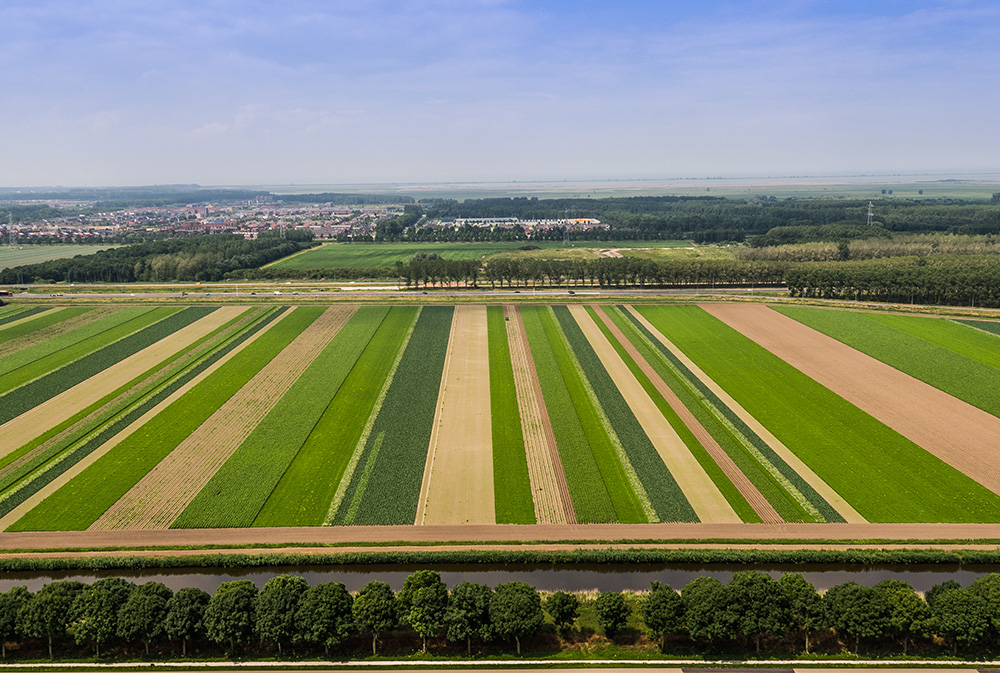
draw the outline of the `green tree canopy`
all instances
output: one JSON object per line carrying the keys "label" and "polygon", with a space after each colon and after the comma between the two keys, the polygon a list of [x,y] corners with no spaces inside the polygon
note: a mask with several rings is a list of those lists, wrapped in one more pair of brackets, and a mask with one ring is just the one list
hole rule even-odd
{"label": "green tree canopy", "polygon": [[614,637],[626,624],[631,613],[631,609],[626,602],[624,595],[620,592],[601,592],[596,600],[595,611],[599,625],[609,639]]}
{"label": "green tree canopy", "polygon": [[888,579],[882,581],[875,585],[875,590],[882,593],[888,610],[888,630],[895,639],[902,642],[904,657],[907,652],[909,640],[914,637],[923,637],[929,634],[932,623],[932,616],[928,604],[919,596],[915,592],[910,584],[902,580]]}
{"label": "green tree canopy", "polygon": [[684,608],[681,596],[668,585],[653,580],[650,591],[642,604],[641,610],[644,622],[651,636],[660,640],[660,647],[662,652],[666,636],[682,632],[684,628]]}
{"label": "green tree canopy", "polygon": [[789,610],[790,626],[803,634],[805,641],[805,652],[809,653],[811,634],[827,627],[827,620],[822,598],[811,583],[805,580],[802,574],[795,573],[783,574],[778,581],[778,585],[784,593],[788,602]]}
{"label": "green tree canopy", "polygon": [[399,622],[399,604],[391,588],[387,583],[373,580],[360,590],[353,604],[353,614],[355,623],[360,627],[372,632],[372,646],[373,654],[377,654],[378,634],[395,627]]}
{"label": "green tree canopy", "polygon": [[704,576],[693,579],[683,588],[681,595],[687,629],[692,638],[711,641],[722,640],[731,640],[736,637],[736,616],[732,611],[728,588],[715,578]]}
{"label": "green tree canopy", "polygon": [[267,582],[259,594],[256,606],[256,621],[258,634],[262,640],[277,643],[279,655],[282,652],[282,644],[292,642],[297,633],[295,619],[300,599],[309,587],[305,579],[300,576],[278,575]]}
{"label": "green tree canopy", "polygon": [[953,654],[957,655],[958,648],[980,641],[987,633],[990,623],[987,600],[978,593],[960,587],[947,589],[938,593],[930,608],[936,621],[936,631],[952,645]]}
{"label": "green tree canopy", "polygon": [[490,619],[489,606],[493,591],[488,585],[467,582],[461,582],[450,591],[448,608],[445,613],[446,636],[450,641],[465,640],[467,645],[467,654],[471,656],[471,641],[474,636],[486,641],[492,635],[492,627]]}
{"label": "green tree canopy", "polygon": [[565,635],[569,629],[579,616],[580,601],[576,595],[567,593],[562,591],[557,591],[549,595],[545,602],[544,607],[546,612],[551,616],[556,627],[560,634]]}
{"label": "green tree canopy", "polygon": [[854,650],[858,654],[861,638],[874,638],[882,636],[888,630],[888,607],[883,594],[871,587],[864,587],[852,581],[831,588],[824,596],[824,602],[830,624],[842,635],[854,639]]}
{"label": "green tree canopy", "polygon": [[143,641],[146,655],[148,655],[150,642],[159,639],[165,634],[164,625],[167,614],[167,606],[174,593],[160,582],[148,582],[135,587],[119,611],[117,635],[127,641],[139,639]]}
{"label": "green tree canopy", "polygon": [[97,581],[78,595],[73,608],[75,618],[70,624],[77,644],[92,643],[99,658],[101,647],[117,635],[119,611],[126,602],[135,587],[133,583],[117,577],[108,577]]}
{"label": "green tree canopy", "polygon": [[743,637],[754,641],[757,654],[760,654],[761,638],[766,635],[782,636],[790,619],[788,600],[778,583],[768,575],[755,571],[736,572],[727,586],[732,609],[737,614],[736,625],[739,632]]}
{"label": "green tree canopy", "polygon": [[258,590],[251,580],[237,580],[220,584],[216,592],[211,598],[205,610],[204,617],[205,632],[208,638],[219,644],[229,643],[230,649],[234,651],[237,645],[247,645],[252,641],[255,631],[255,621]]}
{"label": "green tree canopy", "polygon": [[4,658],[6,658],[6,642],[10,640],[17,640],[22,634],[20,619],[20,612],[32,597],[25,586],[16,586],[0,595],[0,646]]}
{"label": "green tree canopy", "polygon": [[495,631],[500,637],[516,639],[517,655],[521,654],[521,638],[535,634],[541,626],[543,619],[540,596],[535,588],[523,582],[508,582],[496,586],[490,602],[490,616]]}
{"label": "green tree canopy", "polygon": [[186,657],[186,646],[188,641],[205,635],[204,616],[211,597],[207,592],[197,588],[187,587],[179,590],[168,600],[164,624],[165,633],[168,638],[182,641],[182,655]]}
{"label": "green tree canopy", "polygon": [[323,644],[325,652],[329,654],[329,648],[342,642],[347,638],[354,626],[352,610],[354,600],[341,582],[327,582],[310,587],[301,597],[296,614],[297,631],[302,639],[308,642]]}

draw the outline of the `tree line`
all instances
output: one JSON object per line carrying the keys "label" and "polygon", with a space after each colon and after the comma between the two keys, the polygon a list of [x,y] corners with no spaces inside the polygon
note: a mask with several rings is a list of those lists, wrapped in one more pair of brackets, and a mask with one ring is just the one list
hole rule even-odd
{"label": "tree line", "polygon": [[[448,590],[437,571],[419,570],[406,577],[402,590],[394,593],[388,584],[374,579],[352,596],[341,582],[328,582],[309,586],[304,577],[276,575],[259,590],[249,579],[222,583],[213,595],[196,588],[183,588],[175,593],[158,581],[139,585],[111,576],[88,585],[74,581],[53,581],[34,594],[19,586],[0,594],[0,639],[6,659],[8,643],[22,650],[45,649],[50,657],[80,654],[71,644],[87,648],[99,657],[111,650],[121,657],[152,653],[187,656],[190,647],[203,654],[302,656],[337,649],[340,656],[363,656],[367,649],[378,655],[381,640],[392,632],[397,643],[417,640],[425,654],[432,642],[437,651],[492,652],[514,651],[520,656],[523,645],[551,648],[553,634],[567,642],[583,636],[578,621],[588,600],[559,590],[544,597],[527,582],[506,582],[493,587],[465,581]],[[778,580],[757,571],[736,572],[727,584],[709,576],[697,577],[679,591],[654,580],[648,593],[601,592],[587,606],[604,636],[611,642],[623,634],[632,640],[644,633],[662,652],[680,654],[728,652],[741,654],[870,652],[908,654],[915,645],[927,656],[993,651],[1000,637],[1000,574],[984,575],[965,589],[952,580],[936,586],[921,597],[905,580],[884,580],[869,588],[850,581],[821,594],[800,574],[783,574]]]}
{"label": "tree line", "polygon": [[116,283],[182,281],[221,281],[228,272],[259,267],[313,245],[311,232],[288,231],[283,239],[275,232],[265,232],[255,240],[248,240],[241,236],[228,234],[187,236],[179,238],[167,238],[101,251],[92,255],[82,255],[0,270],[0,284],[62,282],[82,283],[95,282]]}

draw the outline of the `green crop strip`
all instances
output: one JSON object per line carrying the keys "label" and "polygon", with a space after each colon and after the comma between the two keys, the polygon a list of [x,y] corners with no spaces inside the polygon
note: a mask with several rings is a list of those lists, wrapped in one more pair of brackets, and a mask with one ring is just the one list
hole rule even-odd
{"label": "green crop strip", "polygon": [[217,472],[171,526],[175,528],[245,527],[250,526],[323,415],[387,312],[383,307],[361,307],[343,327],[224,465]]}
{"label": "green crop strip", "polygon": [[3,315],[0,315],[0,325],[1,325],[28,317],[44,311],[51,310],[49,307],[35,307],[29,308],[19,307],[17,308],[7,308],[3,309]]}
{"label": "green crop strip", "polygon": [[699,308],[694,306],[640,307],[641,313],[750,413],[871,522],[1000,522],[1000,498],[857,408]]}
{"label": "green crop strip", "polygon": [[[0,361],[0,376],[55,355],[60,351],[91,338],[152,310],[152,308],[132,307],[124,309],[118,309],[89,323],[64,333],[48,338],[5,356]],[[45,364],[36,375],[24,379],[30,380],[59,366]],[[81,355],[89,351],[81,351]],[[100,346],[93,346],[91,350]]]}
{"label": "green crop strip", "polygon": [[[348,507],[340,507],[335,519],[336,523],[344,523],[350,510],[356,512],[351,524],[412,524],[415,518],[447,348],[454,308],[434,306],[422,309],[392,382],[368,438],[365,454],[358,465],[365,465],[345,493],[344,502]],[[377,455],[369,460],[376,441],[380,442]],[[370,474],[363,488],[360,482],[366,471]],[[359,501],[355,510],[354,499]]]}
{"label": "green crop strip", "polygon": [[954,321],[990,334],[1000,336],[1000,322],[979,320],[954,319]]}
{"label": "green crop strip", "polygon": [[[597,314],[598,309],[587,307],[588,313],[594,318],[595,322],[656,406],[729,503],[744,522],[760,522],[761,520],[751,506],[717,464],[659,392],[650,380]],[[611,307],[604,307],[604,311],[609,315],[623,333],[628,335],[627,326],[622,324],[623,317]],[[642,355],[642,350],[636,347]]]}
{"label": "green crop strip", "polygon": [[595,396],[595,406],[611,426],[610,436],[618,440],[620,450],[625,454],[622,462],[637,494],[646,493],[654,512],[646,514],[649,521],[698,521],[697,516],[659,455],[579,326],[564,305],[553,309],[579,365],[582,376]]}
{"label": "green crop strip", "polygon": [[231,359],[91,465],[14,524],[9,530],[83,530],[91,524],[193,431],[207,419],[310,324],[325,309],[314,307],[297,309],[265,332]]}
{"label": "green crop strip", "polygon": [[364,332],[369,338],[359,338],[360,354],[321,417],[284,473],[253,522],[255,526],[319,525],[323,522],[352,452],[377,401],[378,394],[420,309],[396,307],[389,309],[381,306],[357,316],[351,321],[363,321]]}
{"label": "green crop strip", "polygon": [[621,307],[608,312],[648,362],[688,409],[781,516],[786,521],[820,522],[825,521],[843,521],[841,516],[731,410],[630,313]]}
{"label": "green crop strip", "polygon": [[73,317],[93,309],[89,307],[71,307],[49,312],[19,325],[15,325],[0,331],[0,343],[4,343]]}
{"label": "green crop strip", "polygon": [[548,307],[533,306],[520,309],[543,395],[549,416],[576,516],[580,523],[617,522],[614,506],[585,432],[557,362],[543,324],[544,319],[552,320]]}
{"label": "green crop strip", "polygon": [[[4,490],[0,498],[0,516],[5,515],[84,458],[246,340],[270,322],[286,309],[281,308],[267,310],[246,320],[236,319],[199,342],[207,345],[207,350],[195,355],[192,361],[185,363],[165,381],[157,383],[139,397],[125,400],[72,436],[58,443],[5,477],[2,483]],[[125,386],[98,404],[108,403],[131,386]],[[214,344],[209,342],[217,335],[221,342]],[[238,321],[245,324],[232,325]]]}
{"label": "green crop strip", "polygon": [[517,401],[506,325],[503,307],[491,306],[487,308],[491,421],[496,523],[532,524],[536,521],[519,407]]}
{"label": "green crop strip", "polygon": [[780,307],[775,310],[935,387],[996,416],[1000,416],[1000,342],[992,335],[949,320],[924,317],[861,313],[797,307]]}
{"label": "green crop strip", "polygon": [[[117,340],[99,349],[0,397],[0,424],[8,421],[147,347],[214,311],[216,307],[192,307],[187,309],[169,308],[156,309],[119,327],[123,334]],[[118,330],[109,330],[104,336],[112,332],[117,334]]]}

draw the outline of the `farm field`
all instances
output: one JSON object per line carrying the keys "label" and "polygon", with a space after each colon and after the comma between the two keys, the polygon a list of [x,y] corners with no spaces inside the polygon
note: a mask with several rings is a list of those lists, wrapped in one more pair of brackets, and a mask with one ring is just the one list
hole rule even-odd
{"label": "farm field", "polygon": [[70,258],[79,255],[90,255],[102,250],[112,249],[120,246],[110,245],[25,245],[13,249],[7,246],[0,247],[0,269],[32,264],[58,259]]}
{"label": "farm field", "polygon": [[101,306],[0,308],[0,530],[120,532],[177,529],[321,526],[455,526],[696,523],[730,526],[793,523],[1000,523],[1000,475],[988,453],[1000,426],[992,401],[1000,358],[993,323],[756,304],[636,305],[381,306],[334,303],[328,306]]}
{"label": "farm field", "polygon": [[[670,241],[590,242],[578,243],[568,248],[561,242],[529,242],[519,241],[507,243],[381,243],[347,244],[333,243],[325,244],[277,261],[267,266],[273,268],[306,270],[310,269],[341,268],[367,269],[392,267],[397,261],[406,262],[416,254],[436,254],[449,259],[478,259],[501,253],[557,258],[596,257],[595,250],[605,250],[615,248],[661,248],[666,249],[690,246],[687,241]],[[526,245],[536,246],[539,250],[519,251]]]}

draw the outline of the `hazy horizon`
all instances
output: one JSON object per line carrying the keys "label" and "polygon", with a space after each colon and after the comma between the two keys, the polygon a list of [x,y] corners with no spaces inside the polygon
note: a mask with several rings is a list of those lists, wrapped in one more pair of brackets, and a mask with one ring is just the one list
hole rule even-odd
{"label": "hazy horizon", "polygon": [[460,0],[343,2],[296,0],[288,3],[96,0],[12,0],[0,6],[0,80],[6,93],[0,116],[6,161],[0,163],[0,185],[25,188],[48,185],[382,185],[731,178],[879,176],[1000,172],[1000,136],[994,130],[1000,95],[993,85],[999,53],[1000,6],[985,0],[762,1],[654,2]]}

